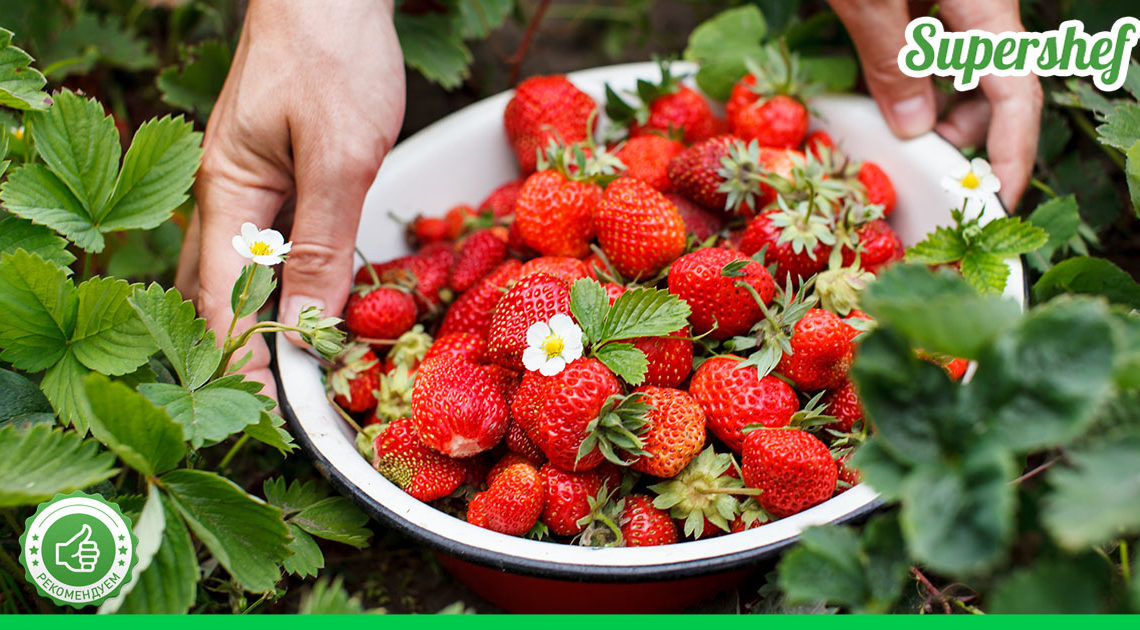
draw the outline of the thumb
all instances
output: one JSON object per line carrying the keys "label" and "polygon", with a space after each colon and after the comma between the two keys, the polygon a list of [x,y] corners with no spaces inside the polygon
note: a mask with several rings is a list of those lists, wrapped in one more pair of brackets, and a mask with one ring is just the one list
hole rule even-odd
{"label": "thumb", "polygon": [[932,81],[928,78],[915,78],[904,75],[899,68],[897,62],[899,51],[906,45],[905,34],[909,13],[906,0],[883,0],[876,2],[861,0],[831,0],[832,6],[845,25],[855,44],[869,90],[895,135],[904,138],[911,138],[931,130],[936,120],[936,108]]}
{"label": "thumb", "polygon": [[91,538],[92,530],[88,524],[84,523],[79,531],[64,543],[65,547],[70,547],[72,544],[85,542]]}

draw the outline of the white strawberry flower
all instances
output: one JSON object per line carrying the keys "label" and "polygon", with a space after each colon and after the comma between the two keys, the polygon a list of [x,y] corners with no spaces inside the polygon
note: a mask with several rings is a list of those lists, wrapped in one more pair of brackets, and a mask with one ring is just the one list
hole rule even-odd
{"label": "white strawberry flower", "polygon": [[527,348],[523,351],[522,360],[525,368],[530,371],[536,371],[545,376],[553,376],[562,371],[566,365],[581,357],[583,351],[582,330],[567,314],[556,314],[547,322],[537,322],[529,327],[526,334]]}
{"label": "white strawberry flower", "polygon": [[975,158],[966,165],[956,168],[950,175],[943,178],[941,184],[945,190],[968,199],[979,199],[989,194],[996,193],[1000,190],[1001,186],[1000,180],[993,174],[991,166],[987,161],[981,158]]}
{"label": "white strawberry flower", "polygon": [[244,257],[251,259],[254,263],[267,266],[272,266],[283,262],[285,255],[291,250],[292,242],[285,242],[281,233],[272,229],[259,230],[253,223],[247,222],[242,224],[240,234],[233,237],[232,244],[236,251]]}

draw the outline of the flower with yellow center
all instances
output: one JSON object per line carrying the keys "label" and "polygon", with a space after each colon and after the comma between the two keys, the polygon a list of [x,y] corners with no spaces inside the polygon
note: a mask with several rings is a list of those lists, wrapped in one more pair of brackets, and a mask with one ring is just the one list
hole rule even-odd
{"label": "flower with yellow center", "polygon": [[562,371],[566,365],[581,357],[583,350],[582,331],[567,314],[557,314],[547,322],[537,322],[529,327],[526,335],[527,347],[523,353],[522,359],[525,368],[530,371],[536,371],[545,376],[553,376]]}
{"label": "flower with yellow center", "polygon": [[941,184],[944,189],[949,192],[967,199],[983,199],[991,194],[997,193],[1001,187],[1000,181],[993,173],[990,164],[982,158],[975,158],[968,163],[958,168],[949,176],[943,178]]}
{"label": "flower with yellow center", "polygon": [[233,237],[232,244],[236,251],[244,257],[250,259],[257,264],[271,266],[283,262],[285,255],[291,250],[292,242],[285,242],[280,232],[272,229],[259,230],[253,223],[246,222],[242,225],[240,234]]}

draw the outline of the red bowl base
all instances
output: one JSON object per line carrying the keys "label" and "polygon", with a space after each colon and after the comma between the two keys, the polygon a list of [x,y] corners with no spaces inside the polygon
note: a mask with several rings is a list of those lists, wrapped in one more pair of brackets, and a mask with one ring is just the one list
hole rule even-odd
{"label": "red bowl base", "polygon": [[566,581],[518,575],[473,564],[436,552],[437,559],[456,578],[481,597],[510,613],[672,613],[679,612],[720,592],[739,585],[753,570],[749,568],[698,577],[664,581],[633,583],[600,583]]}

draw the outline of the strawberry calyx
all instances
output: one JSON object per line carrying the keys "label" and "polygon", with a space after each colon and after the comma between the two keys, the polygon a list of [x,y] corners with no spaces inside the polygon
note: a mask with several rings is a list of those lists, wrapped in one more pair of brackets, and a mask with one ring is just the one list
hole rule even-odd
{"label": "strawberry calyx", "polygon": [[810,259],[815,260],[815,250],[819,244],[834,245],[837,240],[829,219],[814,212],[813,203],[815,198],[795,202],[795,206],[790,206],[784,196],[780,195],[776,198],[780,210],[769,215],[773,225],[782,229],[776,244],[790,243],[795,254],[807,252]]}
{"label": "strawberry calyx", "polygon": [[619,522],[624,509],[624,499],[615,498],[619,490],[617,488],[611,489],[604,482],[597,494],[592,496],[587,496],[588,514],[580,519],[575,523],[583,529],[573,540],[574,544],[592,547],[615,547],[622,546],[624,539],[620,527]]}
{"label": "strawberry calyx", "polygon": [[387,358],[387,363],[397,367],[403,366],[410,370],[414,370],[423,359],[433,343],[433,338],[424,329],[422,325],[416,324],[413,328],[402,334],[389,351]]}
{"label": "strawberry calyx", "polygon": [[597,448],[606,460],[620,466],[628,466],[639,458],[652,456],[644,448],[644,437],[649,429],[648,412],[652,409],[650,405],[641,401],[643,397],[639,392],[627,395],[614,394],[606,400],[598,414],[586,427],[587,435],[579,447],[576,457],[576,463]]}
{"label": "strawberry calyx", "polygon": [[650,116],[649,108],[655,101],[664,96],[675,93],[679,90],[681,81],[685,75],[674,76],[671,67],[671,61],[667,59],[657,59],[660,70],[661,78],[657,83],[642,78],[637,81],[636,90],[628,92],[637,96],[640,102],[638,105],[631,105],[606,83],[605,88],[606,97],[605,108],[606,115],[616,124],[627,127],[635,122],[640,125],[646,125]]}
{"label": "strawberry calyx", "polygon": [[762,181],[772,187],[780,197],[797,206],[806,201],[808,211],[826,216],[834,215],[844,198],[855,197],[858,191],[862,191],[862,200],[866,200],[866,194],[862,184],[855,180],[834,177],[829,174],[825,165],[809,152],[804,155],[792,154],[790,158],[794,166],[787,177],[777,174],[766,174],[761,177]]}
{"label": "strawberry calyx", "polygon": [[727,153],[721,160],[716,174],[724,180],[716,191],[727,195],[725,210],[733,213],[745,207],[755,209],[757,200],[762,194],[762,186],[773,177],[760,166],[760,148],[756,139],[749,142],[737,139],[728,144]]}
{"label": "strawberry calyx", "polygon": [[366,360],[365,355],[370,353],[370,347],[366,344],[353,342],[347,345],[342,353],[335,360],[336,368],[329,371],[328,382],[334,393],[346,397],[350,397],[350,382],[361,374],[377,365],[379,361],[374,357]]}
{"label": "strawberry calyx", "polygon": [[749,497],[741,503],[739,519],[744,526],[744,529],[750,529],[758,525],[773,521],[776,519],[761,507],[755,497]]}
{"label": "strawberry calyx", "polygon": [[401,364],[387,374],[381,374],[379,378],[379,386],[373,393],[377,400],[377,405],[374,411],[374,416],[381,426],[403,417],[411,417],[412,413],[411,403],[415,377],[415,373],[405,365]]}
{"label": "strawberry calyx", "polygon": [[750,285],[739,280],[735,284],[752,293],[764,317],[755,325],[749,335],[735,337],[726,343],[727,349],[733,351],[754,349],[735,369],[752,366],[757,369],[759,379],[772,373],[784,354],[792,354],[791,340],[795,325],[818,303],[818,298],[812,291],[816,276],[804,283],[799,292],[793,292],[790,277],[784,288],[778,287],[771,305],[765,305],[760,297]]}
{"label": "strawberry calyx", "polygon": [[856,256],[851,266],[845,267],[841,264],[841,246],[837,243],[829,259],[829,268],[816,276],[815,285],[816,292],[819,297],[821,307],[842,317],[846,316],[859,307],[860,294],[876,276],[862,268],[860,262],[861,251],[856,248]]}
{"label": "strawberry calyx", "polygon": [[754,106],[761,106],[769,97],[779,94],[784,95],[806,104],[807,100],[821,92],[823,88],[822,84],[810,80],[803,68],[798,55],[790,51],[785,40],[781,39],[778,43],[765,45],[763,61],[758,63],[751,57],[745,58],[745,64],[748,71],[755,79],[755,83],[749,86],[750,90],[759,96]]}
{"label": "strawberry calyx", "polygon": [[[587,135],[586,140],[564,145],[558,138],[551,138],[546,148],[538,152],[537,170],[555,170],[569,180],[593,183],[603,187],[618,177],[626,170],[626,166],[616,157],[615,153],[596,145],[591,135]],[[593,113],[587,125],[588,129],[593,123]]]}
{"label": "strawberry calyx", "polygon": [[684,532],[689,537],[698,538],[703,534],[705,519],[725,531],[729,531],[731,523],[740,513],[741,501],[737,495],[751,494],[739,477],[725,474],[736,466],[731,453],[716,453],[712,447],[707,447],[675,477],[648,487],[658,495],[652,503],[659,509],[668,510],[672,518],[682,520]]}

